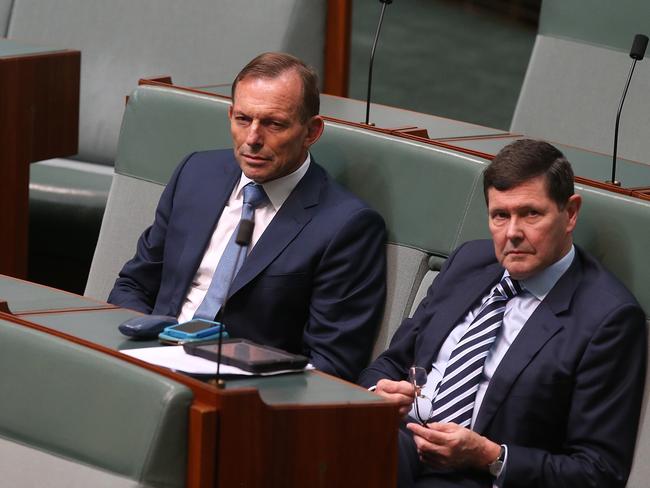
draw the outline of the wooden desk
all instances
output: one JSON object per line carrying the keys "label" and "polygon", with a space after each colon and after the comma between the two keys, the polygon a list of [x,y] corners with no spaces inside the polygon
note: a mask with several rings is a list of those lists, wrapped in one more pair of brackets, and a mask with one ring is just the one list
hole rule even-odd
{"label": "wooden desk", "polygon": [[26,45],[0,38],[0,209],[0,227],[3,237],[0,241],[0,273],[24,278],[27,274],[28,203],[29,163],[55,157],[72,155],[77,152],[78,134],[80,57],[79,51],[49,49]]}
{"label": "wooden desk", "polygon": [[55,313],[67,311],[77,311],[101,309],[115,309],[114,305],[78,295],[4,275],[0,275],[0,299],[6,302],[11,313],[18,316],[32,313]]}
{"label": "wooden desk", "polygon": [[9,297],[9,307],[18,309],[16,302],[29,287],[56,307],[49,309],[23,301],[21,316],[0,313],[0,318],[66,339],[161,374],[189,387],[195,395],[189,413],[187,486],[192,487],[314,487],[350,486],[361,487],[393,487],[396,483],[398,413],[396,407],[360,387],[319,372],[227,381],[225,390],[219,390],[212,384],[137,360],[118,352],[125,348],[156,346],[156,341],[133,341],[117,332],[117,324],[137,313],[108,305],[103,308],[89,309],[87,299],[57,290],[6,277],[0,277],[0,298]]}

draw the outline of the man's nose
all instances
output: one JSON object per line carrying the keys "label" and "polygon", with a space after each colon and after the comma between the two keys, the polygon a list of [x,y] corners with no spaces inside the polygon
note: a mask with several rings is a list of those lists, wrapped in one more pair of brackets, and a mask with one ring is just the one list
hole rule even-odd
{"label": "man's nose", "polygon": [[253,121],[249,127],[247,133],[246,142],[249,146],[253,147],[257,147],[261,146],[263,141],[261,128],[258,121]]}
{"label": "man's nose", "polygon": [[515,216],[511,216],[511,218],[509,219],[506,231],[506,237],[510,240],[515,241],[523,239],[523,233],[520,220]]}

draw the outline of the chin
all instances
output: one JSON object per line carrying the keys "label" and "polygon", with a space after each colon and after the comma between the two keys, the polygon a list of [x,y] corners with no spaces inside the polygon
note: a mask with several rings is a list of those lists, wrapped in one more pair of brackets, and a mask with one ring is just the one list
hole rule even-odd
{"label": "chin", "polygon": [[506,260],[503,265],[508,271],[510,275],[515,279],[520,280],[528,278],[533,275],[535,271],[533,266],[520,262],[509,262]]}
{"label": "chin", "polygon": [[265,182],[268,178],[267,174],[257,169],[248,167],[243,167],[242,171],[246,177],[252,180],[257,183],[261,183]]}

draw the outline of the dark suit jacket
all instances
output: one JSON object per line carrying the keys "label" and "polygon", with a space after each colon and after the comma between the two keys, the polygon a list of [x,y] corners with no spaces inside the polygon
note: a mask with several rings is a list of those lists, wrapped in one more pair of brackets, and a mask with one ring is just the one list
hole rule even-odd
{"label": "dark suit jacket", "polygon": [[[473,429],[495,442],[509,446],[504,487],[605,487],[624,486],[631,466],[645,374],[646,356],[646,330],[644,313],[631,294],[590,256],[578,248],[572,264],[529,319],[507,352],[490,382]],[[408,368],[414,364],[430,368],[445,338],[467,312],[500,278],[504,270],[496,261],[492,241],[473,241],[461,246],[448,260],[412,319],[406,320],[397,331],[388,350],[361,374],[360,382],[369,387],[382,378],[401,380],[406,378]],[[454,475],[460,486],[491,486],[491,478],[466,471]]]}
{"label": "dark suit jacket", "polygon": [[[316,368],[353,381],[368,361],[375,332],[381,319],[385,295],[385,226],[380,215],[330,179],[326,172],[312,160],[309,170],[292,192],[252,250],[233,282],[224,315],[221,319],[232,337],[240,337],[309,356]],[[178,166],[161,197],[153,224],[138,240],[136,256],[124,266],[109,297],[108,302],[147,313],[177,316],[221,213],[241,175],[232,150],[193,152]]]}

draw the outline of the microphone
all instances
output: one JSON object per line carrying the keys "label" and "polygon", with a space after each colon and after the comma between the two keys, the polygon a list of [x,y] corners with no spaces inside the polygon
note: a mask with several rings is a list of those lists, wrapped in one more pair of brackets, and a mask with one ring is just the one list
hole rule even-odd
{"label": "microphone", "polygon": [[624,89],[618,109],[615,123],[614,146],[613,151],[612,172],[611,181],[607,182],[620,187],[620,182],[616,180],[616,172],[617,154],[618,138],[619,124],[621,112],[634,70],[637,61],[642,60],[644,56],[648,42],[648,36],[641,34],[637,34],[634,39],[632,47],[629,55],[633,60]]}
{"label": "microphone", "polygon": [[365,124],[368,125],[369,123],[369,115],[371,94],[372,78],[372,74],[375,51],[380,33],[381,28],[383,21],[384,13],[387,5],[393,2],[391,0],[380,0],[382,6],[379,21],[372,46],[369,67],[368,83],[367,92],[366,109]]}
{"label": "microphone", "polygon": [[648,42],[648,37],[642,34],[637,34],[634,39],[632,47],[630,53],[630,57],[636,60],[641,60],[644,56]]}
{"label": "microphone", "polygon": [[[252,238],[254,223],[252,220],[244,219],[240,220],[235,238],[235,243],[240,246],[239,248],[236,262],[239,262],[242,250],[249,245]],[[224,324],[222,324],[221,334],[219,334],[217,350],[217,366],[216,379],[217,387],[221,389],[225,388],[225,384],[220,377],[220,367],[222,356],[222,345]],[[223,304],[220,310],[221,317],[225,315],[226,304],[227,304],[234,277],[234,268],[230,278],[228,288]]]}

